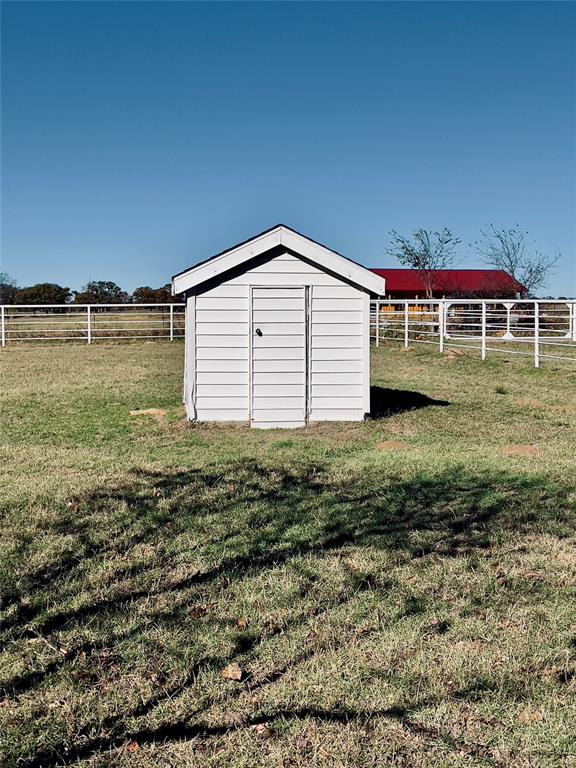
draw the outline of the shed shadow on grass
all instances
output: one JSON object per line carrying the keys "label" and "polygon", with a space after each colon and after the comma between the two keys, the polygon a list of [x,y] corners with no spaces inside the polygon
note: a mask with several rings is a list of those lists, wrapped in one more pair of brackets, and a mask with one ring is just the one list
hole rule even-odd
{"label": "shed shadow on grass", "polygon": [[408,411],[418,410],[424,408],[432,406],[449,406],[451,403],[445,400],[437,400],[417,391],[386,388],[378,386],[370,386],[370,402],[371,408],[369,417],[372,419],[379,419],[388,417]]}

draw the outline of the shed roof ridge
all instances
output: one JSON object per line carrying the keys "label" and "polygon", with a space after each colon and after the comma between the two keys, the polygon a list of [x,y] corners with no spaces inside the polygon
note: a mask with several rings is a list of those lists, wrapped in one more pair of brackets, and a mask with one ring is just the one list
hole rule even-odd
{"label": "shed roof ridge", "polygon": [[[284,224],[278,224],[242,242],[232,246],[172,276],[172,281],[178,281],[180,285],[173,284],[173,293],[180,293],[204,282],[208,279],[215,278],[254,257],[262,255],[276,245],[282,245],[292,252],[345,279],[377,295],[383,293],[384,283],[373,271],[333,249]],[[251,251],[248,247],[252,244],[256,245],[265,238],[269,238],[277,232],[279,238],[270,242],[269,248],[267,242]],[[302,252],[297,248],[299,240],[302,244]],[[190,275],[189,280],[185,279],[185,275]],[[208,268],[212,263],[213,269]],[[223,262],[220,266],[219,261]]]}

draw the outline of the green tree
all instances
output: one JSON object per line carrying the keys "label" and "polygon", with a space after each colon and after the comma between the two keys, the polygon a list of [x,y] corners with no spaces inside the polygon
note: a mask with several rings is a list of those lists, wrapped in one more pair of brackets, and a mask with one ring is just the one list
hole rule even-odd
{"label": "green tree", "polygon": [[15,298],[17,290],[17,286],[15,280],[9,276],[7,272],[0,272],[0,304],[11,304],[15,303]]}
{"label": "green tree", "polygon": [[403,236],[394,230],[390,231],[391,245],[386,249],[386,253],[394,257],[403,265],[417,271],[421,277],[425,287],[427,298],[431,298],[433,289],[433,270],[446,269],[454,265],[458,259],[456,250],[461,241],[458,237],[454,236],[450,229],[445,227],[438,231],[434,232],[421,228],[414,230],[411,239]]}
{"label": "green tree", "polygon": [[54,283],[39,283],[34,285],[18,289],[16,293],[16,303],[27,304],[65,304],[70,301],[72,294],[68,287],[64,287]]}
{"label": "green tree", "polygon": [[135,303],[171,303],[181,301],[181,298],[172,296],[171,291],[171,284],[169,282],[163,286],[155,289],[148,286],[137,287],[132,294],[132,301]]}
{"label": "green tree", "polygon": [[87,304],[102,304],[129,303],[129,297],[128,293],[122,290],[118,285],[111,281],[90,281],[79,291],[74,291],[74,303]]}

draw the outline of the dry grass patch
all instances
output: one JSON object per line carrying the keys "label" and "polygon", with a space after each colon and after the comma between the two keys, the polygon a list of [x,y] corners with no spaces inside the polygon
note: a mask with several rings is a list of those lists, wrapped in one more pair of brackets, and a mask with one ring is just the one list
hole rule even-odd
{"label": "dry grass patch", "polygon": [[387,440],[376,443],[375,448],[379,450],[391,451],[408,450],[411,446],[407,443],[396,440]]}
{"label": "dry grass patch", "polygon": [[150,416],[156,420],[160,424],[165,424],[166,412],[164,409],[154,408],[146,408],[148,409],[130,410],[130,416]]}
{"label": "dry grass patch", "polygon": [[540,456],[540,450],[537,446],[531,445],[518,445],[508,445],[503,447],[502,451],[504,455],[508,456],[531,457],[536,457]]}

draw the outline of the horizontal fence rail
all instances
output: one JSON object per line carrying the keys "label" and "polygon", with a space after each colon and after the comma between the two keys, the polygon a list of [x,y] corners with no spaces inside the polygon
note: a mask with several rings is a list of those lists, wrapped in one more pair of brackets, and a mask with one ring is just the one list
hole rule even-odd
{"label": "horizontal fence rail", "polygon": [[464,349],[477,351],[483,360],[491,353],[503,353],[531,357],[537,368],[543,360],[569,361],[576,364],[576,302],[556,300],[529,300],[420,299],[416,300],[379,300],[371,303],[371,338],[378,347],[382,341],[399,341],[406,348],[412,344],[429,344],[438,347],[440,352],[450,349]]}
{"label": "horizontal fence rail", "polygon": [[[415,344],[435,345],[441,352],[451,348],[477,351],[483,360],[489,353],[530,356],[537,368],[543,360],[556,360],[576,363],[576,301],[546,300],[511,300],[439,299],[395,300],[381,299],[371,303],[370,325],[371,338],[377,346],[384,341],[398,341],[406,347]],[[15,342],[80,341],[88,344],[106,340],[175,340],[184,336],[185,305],[181,303],[151,304],[0,305],[0,336],[2,346]]]}
{"label": "horizontal fence rail", "polygon": [[1,305],[0,310],[0,330],[2,347],[11,342],[44,341],[83,341],[89,344],[102,340],[112,340],[163,339],[172,341],[184,335],[185,304],[134,304],[130,305],[116,304],[99,305],[89,304],[70,305]]}

